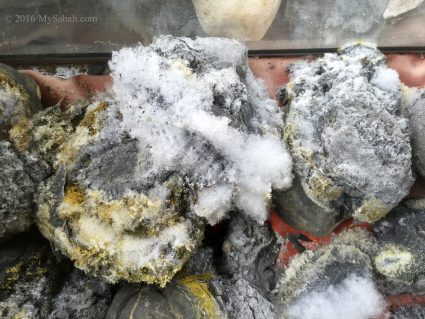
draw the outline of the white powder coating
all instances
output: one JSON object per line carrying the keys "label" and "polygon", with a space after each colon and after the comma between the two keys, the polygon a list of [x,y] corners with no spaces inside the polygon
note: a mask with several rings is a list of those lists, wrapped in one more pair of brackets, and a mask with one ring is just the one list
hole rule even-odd
{"label": "white powder coating", "polygon": [[372,280],[367,278],[363,278],[352,274],[337,285],[331,285],[323,290],[316,290],[304,295],[288,307],[288,319],[294,319],[367,319],[376,318],[384,313],[386,304],[383,297],[377,290]]}
{"label": "white powder coating", "polygon": [[397,73],[387,67],[384,55],[373,47],[360,45],[353,45],[345,48],[337,54],[327,54],[323,57],[312,62],[300,62],[291,67],[291,81],[288,86],[291,97],[290,111],[287,118],[285,135],[293,155],[297,174],[301,177],[305,192],[316,202],[327,207],[345,209],[344,213],[353,214],[358,220],[372,222],[382,217],[407,195],[413,183],[411,167],[411,150],[409,138],[409,127],[406,119],[402,117],[401,84]]}
{"label": "white powder coating", "polygon": [[247,52],[245,46],[236,41],[216,38],[199,38],[195,40],[165,36],[158,38],[148,47],[125,48],[113,54],[110,66],[113,82],[111,103],[117,107],[122,115],[121,128],[138,141],[139,148],[147,151],[147,157],[139,160],[148,163],[140,173],[140,180],[153,180],[155,176],[176,172],[187,178],[190,184],[199,194],[198,202],[192,206],[192,211],[214,224],[224,217],[230,209],[241,209],[259,222],[263,222],[268,216],[267,210],[272,188],[288,188],[291,184],[292,161],[282,140],[283,115],[274,101],[267,96],[263,83],[254,77],[247,64]]}

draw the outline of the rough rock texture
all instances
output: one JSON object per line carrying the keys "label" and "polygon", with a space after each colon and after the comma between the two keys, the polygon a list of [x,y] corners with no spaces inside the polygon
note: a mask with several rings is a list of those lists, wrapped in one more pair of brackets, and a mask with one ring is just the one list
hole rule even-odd
{"label": "rough rock texture", "polygon": [[[106,314],[107,306],[111,299],[111,287],[98,279],[88,277],[78,270],[70,270],[69,264],[58,262],[51,252],[50,247],[30,234],[15,238],[3,244],[0,248],[0,317],[6,319],[42,319],[81,318],[94,319],[101,318]],[[68,270],[71,274],[67,275]]]}
{"label": "rough rock texture", "polygon": [[[275,196],[278,212],[286,221],[296,227],[320,235],[328,234],[338,222],[347,217],[353,216],[358,221],[373,222],[383,217],[407,195],[413,182],[411,167],[411,152],[408,121],[400,116],[402,110],[399,78],[397,73],[386,66],[384,55],[374,48],[360,45],[345,47],[337,54],[327,54],[323,57],[312,62],[298,62],[291,67],[291,81],[288,86],[290,101],[290,111],[286,118],[285,137],[294,160],[297,179],[294,190],[287,192],[276,192]],[[310,199],[301,203],[295,202],[306,197]]]}
{"label": "rough rock texture", "polygon": [[295,257],[290,264],[278,285],[278,296],[279,314],[280,318],[341,318],[346,312],[350,313],[351,318],[369,318],[381,314],[385,308],[385,304],[373,281],[373,265],[370,258],[376,251],[377,247],[373,237],[367,231],[360,229],[352,229],[343,232],[339,236],[334,238],[332,243],[322,247],[313,252],[309,250]]}
{"label": "rough rock texture", "polygon": [[223,253],[221,259],[222,264],[219,268],[219,272],[226,276],[230,276],[234,279],[242,279],[250,284],[266,296],[275,288],[277,277],[275,264],[280,246],[275,236],[272,232],[268,225],[260,225],[246,216],[238,214],[231,219],[227,235],[222,249]]}
{"label": "rough rock texture", "polygon": [[107,113],[108,105],[98,101],[89,107],[84,117],[69,139],[59,150],[58,159],[54,164],[57,169],[56,173],[41,186],[38,201],[37,223],[44,236],[50,240],[58,250],[73,260],[78,268],[112,282],[122,279],[135,282],[143,281],[164,284],[179,270],[199,244],[203,235],[203,227],[198,218],[192,218],[186,211],[192,196],[183,179],[173,175],[158,177],[163,187],[152,187],[149,181],[138,181],[137,173],[139,169],[143,169],[144,161],[137,158],[144,155],[136,143],[120,131],[118,113]]}
{"label": "rough rock texture", "polygon": [[374,258],[374,264],[377,272],[385,277],[384,289],[389,294],[413,293],[418,294],[425,294],[425,211],[423,203],[417,201],[413,201],[409,203],[412,208],[400,206],[395,209],[384,219],[376,224],[374,228],[374,233],[377,239],[379,247],[378,252]]}
{"label": "rough rock texture", "polygon": [[407,93],[409,96],[408,108],[407,110],[411,132],[411,137],[413,162],[415,170],[421,177],[425,178],[425,90],[421,89],[419,90],[414,90]]}
{"label": "rough rock texture", "polygon": [[120,289],[114,298],[105,319],[126,319],[130,318],[147,319],[173,319],[182,318],[205,319],[223,319],[228,318],[227,313],[220,301],[215,298],[209,287],[209,284],[212,278],[212,274],[205,274],[187,277],[171,283],[163,289],[159,289],[152,286],[147,286],[140,288],[135,286],[127,285]]}
{"label": "rough rock texture", "polygon": [[410,306],[405,306],[391,312],[390,316],[389,314],[389,319],[424,319],[425,317],[425,306],[421,305],[414,305]]}
{"label": "rough rock texture", "polygon": [[245,212],[259,222],[264,222],[268,216],[271,188],[285,188],[290,187],[292,162],[282,139],[282,113],[275,102],[268,97],[263,83],[254,77],[247,63],[247,48],[237,41],[215,38],[198,38],[194,39],[165,37],[159,37],[150,47],[127,48],[115,53],[110,64],[113,80],[114,105],[122,115],[122,127],[145,153],[146,169],[140,170],[142,178],[152,180],[152,176],[167,175],[176,172],[187,177],[188,181],[197,194],[197,201],[191,206],[191,211],[213,224],[224,218],[230,210],[236,208]]}
{"label": "rough rock texture", "polygon": [[[115,298],[108,313],[107,319],[119,319],[128,318],[132,312],[136,318],[162,318],[166,319],[183,318],[219,318],[242,319],[270,319],[275,318],[274,307],[268,298],[275,284],[275,272],[273,268],[277,255],[276,239],[267,226],[261,226],[247,217],[239,214],[233,214],[227,228],[227,235],[221,252],[214,252],[213,248],[205,245],[198,250],[185,265],[183,269],[176,276],[165,288],[159,289],[151,286],[139,288],[127,285],[121,288]],[[183,299],[181,293],[185,291]]]}
{"label": "rough rock texture", "polygon": [[114,81],[111,93],[106,102],[97,101],[86,108],[84,117],[71,110],[63,125],[56,120],[37,125],[30,135],[52,141],[50,150],[42,143],[29,143],[37,146],[35,152],[57,170],[41,187],[38,199],[37,223],[43,235],[53,243],[54,247],[73,260],[78,268],[112,282],[122,279],[132,282],[144,282],[165,285],[183,266],[201,244],[204,221],[215,223],[224,218],[232,207],[246,208],[248,213],[261,222],[266,219],[271,187],[288,187],[291,180],[291,161],[281,137],[282,116],[275,102],[268,98],[263,86],[253,76],[248,68],[245,47],[238,42],[221,39],[196,39],[161,37],[151,46],[128,49],[115,53],[110,64]]}
{"label": "rough rock texture", "polygon": [[52,301],[51,311],[48,317],[50,319],[66,319],[73,318],[78,319],[82,318],[87,319],[93,319],[104,318],[109,305],[112,299],[111,286],[98,278],[87,276],[80,270],[74,269],[66,278],[59,292],[54,297]]}
{"label": "rough rock texture", "polygon": [[43,176],[43,172],[37,167],[35,159],[22,151],[22,145],[15,140],[22,136],[22,129],[25,128],[32,114],[42,109],[39,97],[39,89],[34,81],[6,65],[0,64],[0,160],[2,169],[0,179],[0,241],[17,233],[26,230],[32,224],[34,210],[33,195],[39,182]]}
{"label": "rough rock texture", "polygon": [[241,278],[242,279],[230,280],[221,278],[215,280],[212,284],[214,295],[222,301],[229,314],[229,318],[234,319],[272,319],[276,318],[273,304],[267,299],[255,288],[248,282]]}

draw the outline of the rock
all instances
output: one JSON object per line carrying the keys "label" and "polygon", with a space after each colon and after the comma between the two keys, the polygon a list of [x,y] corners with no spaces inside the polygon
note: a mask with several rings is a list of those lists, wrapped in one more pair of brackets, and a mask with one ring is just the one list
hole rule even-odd
{"label": "rock", "polygon": [[247,319],[272,319],[276,318],[275,310],[273,304],[267,299],[255,288],[248,282],[242,278],[234,280],[219,278],[212,283],[215,296],[223,302],[229,314],[229,318],[234,319],[240,318]]}
{"label": "rock", "polygon": [[[401,116],[402,108],[399,77],[397,73],[386,66],[384,55],[374,48],[360,45],[345,47],[337,54],[327,54],[323,57],[312,62],[298,62],[291,67],[291,81],[288,85],[290,99],[290,109],[286,119],[285,136],[295,163],[295,174],[299,180],[295,185],[295,189],[285,192],[276,192],[274,196],[280,216],[293,226],[320,236],[326,234],[344,218],[352,217],[361,222],[375,222],[383,217],[407,195],[413,183],[411,167],[411,152],[408,122]],[[307,198],[301,205],[295,201]]]}
{"label": "rock", "polygon": [[277,254],[276,238],[272,235],[268,227],[259,225],[244,215],[234,215],[231,219],[222,252],[214,254],[213,248],[206,246],[201,247],[189,260],[182,269],[167,286],[161,289],[153,286],[147,286],[139,287],[128,285],[123,286],[116,295],[108,313],[107,319],[119,319],[128,318],[131,312],[136,319],[149,318],[162,318],[166,319],[183,318],[219,318],[268,319],[275,318],[274,307],[268,298],[275,284],[276,276],[274,266]]}
{"label": "rock", "polygon": [[66,319],[73,318],[77,319],[81,318],[88,319],[93,319],[104,318],[110,303],[112,300],[112,286],[97,278],[87,276],[80,270],[74,269],[65,279],[59,292],[53,297],[51,309],[48,319]]}
{"label": "rock", "polygon": [[[280,246],[276,238],[268,224],[260,225],[246,216],[238,214],[230,220],[228,232],[222,247],[221,267],[219,267],[219,271],[223,276],[232,278],[236,280],[242,279],[254,287],[264,296],[269,296],[271,292],[275,287],[277,279],[277,270],[275,265]],[[240,285],[246,285],[241,282]]]}
{"label": "rock", "polygon": [[61,148],[54,166],[58,167],[56,173],[41,186],[38,201],[37,224],[44,236],[50,240],[57,249],[72,259],[77,267],[91,274],[102,277],[111,282],[115,282],[122,279],[132,282],[144,282],[164,284],[171,279],[198,247],[203,237],[203,225],[201,221],[187,212],[192,196],[191,190],[185,183],[184,179],[175,175],[157,177],[162,187],[152,185],[149,180],[141,181],[136,172],[147,164],[138,162],[140,157],[145,155],[135,142],[119,131],[119,113],[113,110],[109,113],[107,103],[95,102],[88,110],[70,138]]}
{"label": "rock", "polygon": [[200,22],[205,32],[210,36],[235,38],[236,39],[246,41],[258,41],[263,38],[273,21],[281,4],[281,0],[268,0],[260,2],[253,0],[218,0],[214,1],[202,0],[192,0],[195,9]]}
{"label": "rock", "polygon": [[282,138],[282,113],[275,102],[268,97],[263,83],[254,77],[247,63],[247,48],[242,44],[233,40],[214,38],[198,38],[194,40],[165,36],[157,39],[151,46],[123,50],[115,54],[110,64],[113,80],[114,103],[122,115],[122,126],[142,149],[146,150],[146,160],[152,164],[146,168],[146,175],[170,173],[176,171],[185,176],[198,195],[190,210],[211,224],[215,224],[228,216],[230,210],[243,211],[262,224],[267,218],[272,188],[279,189],[288,188],[292,180],[292,163]]}
{"label": "rock", "polygon": [[387,7],[383,13],[383,17],[386,19],[392,18],[413,10],[420,6],[423,2],[423,0],[390,0]]}
{"label": "rock", "polygon": [[36,160],[22,151],[23,144],[17,142],[17,138],[24,140],[23,131],[29,122],[32,115],[42,109],[39,93],[39,88],[33,80],[6,65],[0,64],[0,161],[2,165],[2,173],[0,177],[0,241],[20,232],[27,230],[33,222],[34,205],[33,196],[38,183],[44,174],[38,166]]}
{"label": "rock", "polygon": [[10,135],[19,134],[20,127],[35,113],[43,109],[40,100],[40,90],[34,80],[27,76],[4,64],[0,64],[0,138],[3,140],[9,138]]}
{"label": "rock", "polygon": [[163,289],[159,289],[152,286],[147,286],[140,288],[135,286],[127,285],[121,288],[114,298],[105,319],[125,319],[129,318],[142,319],[173,319],[182,318],[205,319],[217,319],[228,318],[227,313],[223,306],[214,296],[209,287],[209,283],[212,279],[211,275],[203,274],[184,278],[170,284]]}
{"label": "rock", "polygon": [[301,318],[305,319],[320,318],[341,318],[348,310],[354,318],[370,318],[381,315],[385,309],[385,301],[378,291],[373,279],[373,265],[370,258],[376,251],[377,247],[374,238],[366,231],[362,229],[351,229],[345,231],[335,238],[329,245],[321,247],[314,251],[308,250],[293,258],[281,279],[278,286],[277,306],[282,318]]}
{"label": "rock", "polygon": [[397,309],[391,312],[390,316],[389,314],[389,319],[420,319],[425,318],[425,307],[422,305],[410,305],[408,306],[404,306]]}
{"label": "rock", "polygon": [[416,206],[419,202],[409,202],[414,208],[409,208],[404,206],[400,206],[395,209],[384,219],[378,222],[374,227],[374,233],[378,241],[379,248],[378,252],[374,258],[374,263],[376,270],[380,275],[384,276],[387,283],[384,286],[387,293],[392,294],[410,293],[421,294],[425,294],[425,210]]}
{"label": "rock", "polygon": [[407,92],[409,101],[407,111],[411,132],[411,138],[413,161],[413,165],[415,170],[421,177],[425,178],[425,118],[425,90],[420,89],[418,90],[410,90],[410,92]]}
{"label": "rock", "polygon": [[25,234],[1,245],[0,250],[0,317],[6,319],[26,318],[33,319],[47,318],[51,319],[70,318],[81,318],[94,319],[101,318],[105,315],[111,296],[111,287],[100,280],[87,277],[80,271],[70,269],[70,265],[57,261],[48,245],[34,234]]}

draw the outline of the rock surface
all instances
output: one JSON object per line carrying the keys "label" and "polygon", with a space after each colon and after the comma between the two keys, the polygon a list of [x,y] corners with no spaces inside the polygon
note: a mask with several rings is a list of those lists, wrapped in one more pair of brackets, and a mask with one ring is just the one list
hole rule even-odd
{"label": "rock surface", "polygon": [[5,319],[15,319],[19,318],[34,319],[41,319],[45,318],[54,319],[70,318],[75,319],[80,318],[95,319],[104,317],[111,298],[111,287],[98,279],[87,277],[80,271],[71,269],[69,264],[62,262],[58,262],[48,246],[34,234],[25,234],[2,244],[0,248],[0,316]]}
{"label": "rock surface", "polygon": [[127,48],[115,53],[110,64],[114,81],[110,94],[102,101],[96,101],[90,105],[72,105],[61,118],[55,118],[55,109],[48,109],[33,121],[29,144],[38,157],[55,169],[55,174],[39,187],[37,223],[43,235],[51,241],[56,249],[73,260],[78,268],[112,282],[120,280],[166,285],[201,245],[205,221],[214,224],[225,218],[230,210],[237,207],[243,208],[260,223],[267,219],[271,188],[288,187],[291,181],[291,160],[282,139],[282,115],[275,102],[268,98],[262,84],[254,78],[248,67],[245,47],[236,41],[221,39],[196,39],[160,37],[149,47]]}
{"label": "rock surface", "polygon": [[[291,67],[291,81],[288,86],[290,101],[290,110],[286,119],[285,136],[295,163],[295,173],[299,180],[295,185],[295,189],[288,192],[275,192],[275,198],[279,214],[288,222],[294,226],[317,235],[326,235],[343,219],[352,216],[358,221],[367,222],[374,222],[383,217],[407,195],[413,183],[411,167],[411,152],[408,122],[401,115],[402,109],[400,83],[397,73],[386,66],[384,55],[374,48],[360,45],[345,47],[337,54],[327,54],[323,57],[312,62],[298,62]],[[301,204],[296,200],[309,198]]]}
{"label": "rock surface", "polygon": [[368,318],[377,317],[385,311],[385,302],[374,282],[373,264],[370,257],[377,252],[376,240],[364,229],[350,229],[335,237],[330,244],[319,248],[315,251],[308,250],[293,259],[279,282],[277,299],[279,318],[302,319],[342,318],[346,315],[350,318]]}
{"label": "rock surface", "polygon": [[388,294],[399,294],[406,293],[425,294],[425,210],[422,201],[410,201],[411,208],[400,206],[395,209],[384,219],[378,222],[374,227],[374,233],[377,239],[379,247],[378,252],[374,258],[374,264],[377,272],[385,278],[384,288]]}
{"label": "rock surface", "polygon": [[[257,289],[265,296],[269,296],[271,292],[275,287],[277,280],[277,270],[275,266],[280,246],[276,237],[270,229],[268,224],[260,225],[248,217],[239,214],[235,216],[230,220],[228,232],[223,245],[222,250],[221,264],[219,268],[219,272],[226,276],[231,276],[235,279],[242,279],[250,284]],[[246,283],[240,282],[241,286]]]}
{"label": "rock surface", "polygon": [[408,96],[408,106],[407,111],[411,132],[411,137],[413,161],[413,165],[416,172],[423,178],[425,178],[425,91],[422,89],[414,89],[407,92]]}
{"label": "rock surface", "polygon": [[33,201],[33,196],[38,183],[43,178],[44,172],[38,167],[35,159],[24,152],[21,143],[17,142],[23,135],[22,129],[26,127],[32,114],[42,109],[39,94],[39,88],[33,80],[8,66],[0,64],[0,159],[2,170],[0,178],[0,241],[15,234],[26,230],[33,222],[33,215],[35,207]]}

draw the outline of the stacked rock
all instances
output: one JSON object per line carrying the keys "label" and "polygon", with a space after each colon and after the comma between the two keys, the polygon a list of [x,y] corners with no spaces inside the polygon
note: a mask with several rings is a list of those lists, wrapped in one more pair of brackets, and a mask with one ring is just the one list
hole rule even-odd
{"label": "stacked rock", "polygon": [[[0,314],[3,318],[200,318],[265,318],[342,318],[349,311],[355,319],[378,317],[387,311],[386,299],[402,294],[425,295],[425,210],[421,201],[402,202],[414,182],[412,167],[421,175],[423,167],[421,112],[424,98],[420,90],[406,98],[396,72],[387,67],[384,56],[372,46],[354,45],[310,62],[304,61],[291,66],[291,81],[281,93],[282,103],[289,108],[285,118],[277,103],[269,98],[262,83],[254,77],[248,66],[246,48],[236,41],[221,39],[196,39],[161,37],[148,47],[126,48],[114,54],[110,66],[114,83],[108,94],[62,107],[53,106],[43,109],[40,103],[37,84],[9,67],[0,67],[0,157],[3,169],[0,179]],[[370,229],[352,228],[335,235],[327,246],[295,245],[300,252],[285,269],[277,269],[276,262],[281,243],[292,238],[278,239],[266,222],[272,198],[282,219],[307,235],[328,235],[346,219],[373,224]],[[391,311],[393,317],[420,316],[424,309],[407,305]],[[17,233],[27,231],[33,221],[47,241],[38,237],[36,229],[17,237]]]}

